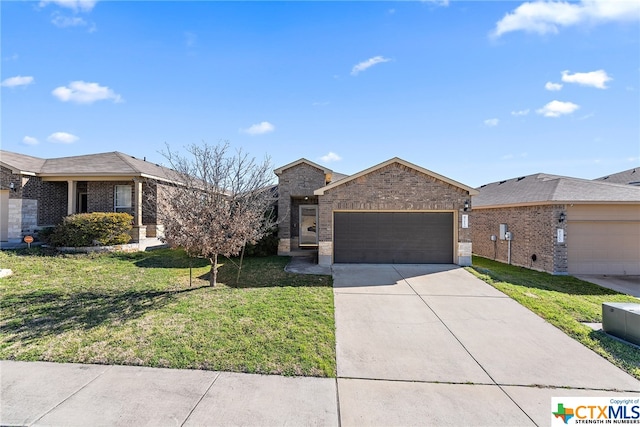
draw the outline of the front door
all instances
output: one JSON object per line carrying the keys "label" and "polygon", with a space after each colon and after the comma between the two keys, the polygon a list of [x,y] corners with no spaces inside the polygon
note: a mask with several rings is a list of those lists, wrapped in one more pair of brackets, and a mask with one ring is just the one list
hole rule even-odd
{"label": "front door", "polygon": [[88,211],[88,205],[87,201],[88,201],[87,193],[78,193],[77,200],[77,207],[76,212],[79,213],[87,213]]}
{"label": "front door", "polygon": [[299,208],[300,227],[299,228],[299,246],[318,246],[318,241],[317,225],[318,217],[318,205],[301,205]]}

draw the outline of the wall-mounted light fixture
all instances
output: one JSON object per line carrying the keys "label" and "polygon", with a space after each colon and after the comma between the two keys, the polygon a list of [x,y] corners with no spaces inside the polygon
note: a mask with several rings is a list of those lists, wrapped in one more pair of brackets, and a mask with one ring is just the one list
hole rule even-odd
{"label": "wall-mounted light fixture", "polygon": [[13,192],[16,192],[17,190],[14,183],[12,181],[9,185],[9,189]]}
{"label": "wall-mounted light fixture", "polygon": [[559,216],[558,222],[560,223],[564,222],[566,218],[566,214],[563,212],[561,212]]}
{"label": "wall-mounted light fixture", "polygon": [[470,202],[469,200],[465,200],[464,205],[464,211],[468,211],[468,210],[470,207]]}

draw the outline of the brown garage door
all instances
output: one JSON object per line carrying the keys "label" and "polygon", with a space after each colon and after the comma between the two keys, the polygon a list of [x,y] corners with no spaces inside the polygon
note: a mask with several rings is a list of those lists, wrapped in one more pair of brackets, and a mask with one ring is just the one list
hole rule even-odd
{"label": "brown garage door", "polygon": [[453,213],[379,212],[335,212],[334,217],[334,262],[339,263],[453,263]]}

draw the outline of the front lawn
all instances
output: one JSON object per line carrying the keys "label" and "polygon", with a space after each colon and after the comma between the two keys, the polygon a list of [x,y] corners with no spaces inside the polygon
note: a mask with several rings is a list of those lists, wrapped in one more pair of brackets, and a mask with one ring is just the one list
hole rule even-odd
{"label": "front lawn", "polygon": [[639,299],[569,276],[558,276],[509,265],[474,256],[473,265],[469,270],[477,276],[506,294],[586,346],[640,380],[640,350],[630,345],[614,339],[600,331],[595,331],[582,323],[602,323],[602,311],[601,306],[603,302],[625,302],[638,303]]}
{"label": "front lawn", "polygon": [[330,276],[297,275],[284,272],[288,257],[245,258],[238,285],[236,281],[237,269],[230,260],[222,259],[216,288],[208,287],[208,262],[194,259],[193,284],[189,285],[189,260],[182,251],[161,250],[128,254],[72,255],[48,255],[37,249],[23,252],[0,252],[0,267],[13,269],[14,275],[0,280],[0,359],[136,365],[274,374],[335,377],[336,373],[332,280]]}

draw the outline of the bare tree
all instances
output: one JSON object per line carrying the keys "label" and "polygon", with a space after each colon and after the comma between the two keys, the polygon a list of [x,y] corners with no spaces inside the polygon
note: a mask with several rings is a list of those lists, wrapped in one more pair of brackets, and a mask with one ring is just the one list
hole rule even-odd
{"label": "bare tree", "polygon": [[275,218],[271,211],[274,201],[271,166],[268,157],[261,164],[241,150],[229,154],[229,144],[225,142],[214,146],[208,144],[192,145],[185,149],[191,156],[185,157],[167,148],[163,154],[178,176],[172,178],[173,187],[167,196],[157,199],[159,220],[164,224],[166,242],[172,247],[181,247],[191,256],[207,258],[211,263],[210,285],[215,286],[217,282],[218,260],[219,255],[227,257],[237,256],[247,243],[255,243],[272,230],[275,225]]}

